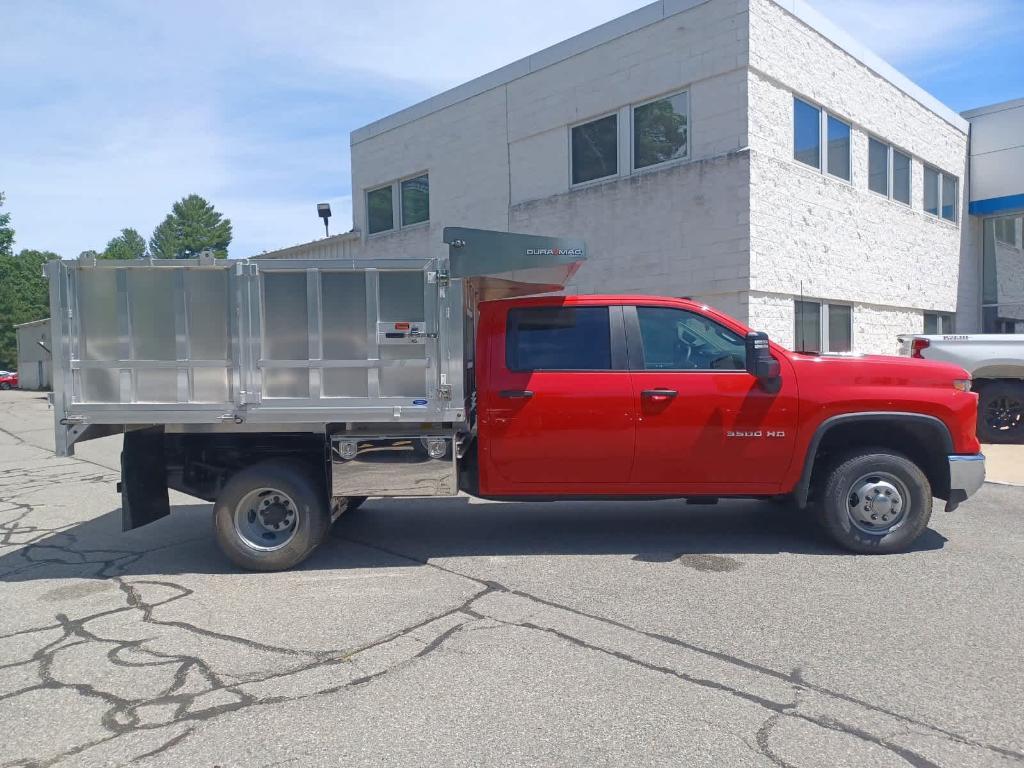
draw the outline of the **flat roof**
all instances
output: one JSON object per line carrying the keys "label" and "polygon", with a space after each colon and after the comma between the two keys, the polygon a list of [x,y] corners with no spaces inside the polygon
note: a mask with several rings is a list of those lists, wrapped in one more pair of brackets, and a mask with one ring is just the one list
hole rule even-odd
{"label": "flat roof", "polygon": [[35,326],[50,322],[50,318],[44,318],[37,320],[28,322],[20,324],[16,324],[12,327],[16,328],[22,328]]}
{"label": "flat roof", "polygon": [[[350,135],[350,143],[354,145],[437,111],[503,85],[625,35],[714,0],[659,0],[521,59],[354,130]],[[958,129],[966,133],[969,127],[968,121],[844,31],[803,0],[771,0],[825,38]]]}
{"label": "flat roof", "polygon": [[1024,107],[1024,98],[1020,98],[980,107],[974,108],[961,113],[963,117],[969,120],[980,116],[1018,108]]}
{"label": "flat roof", "polygon": [[328,245],[347,240],[359,240],[361,236],[360,232],[354,229],[347,232],[334,235],[269,251],[265,251],[247,258],[257,259],[266,258],[283,258],[294,253],[301,253],[313,247]]}

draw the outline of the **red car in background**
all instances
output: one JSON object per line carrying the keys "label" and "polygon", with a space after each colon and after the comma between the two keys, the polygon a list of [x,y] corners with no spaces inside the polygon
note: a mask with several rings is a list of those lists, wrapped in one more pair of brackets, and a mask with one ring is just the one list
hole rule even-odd
{"label": "red car in background", "polygon": [[18,372],[10,372],[2,371],[0,374],[0,390],[7,390],[17,388],[19,387]]}

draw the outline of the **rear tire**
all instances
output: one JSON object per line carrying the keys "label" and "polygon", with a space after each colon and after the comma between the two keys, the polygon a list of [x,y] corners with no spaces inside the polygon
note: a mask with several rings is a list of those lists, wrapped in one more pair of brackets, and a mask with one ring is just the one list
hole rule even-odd
{"label": "rear tire", "polygon": [[301,463],[293,460],[268,460],[244,469],[233,476],[223,488],[214,505],[213,514],[217,543],[228,558],[242,568],[255,571],[281,571],[292,567],[304,560],[322,541],[330,522],[330,512],[322,483],[316,480],[312,471]]}
{"label": "rear tire", "polygon": [[1024,382],[1000,380],[984,384],[979,393],[977,433],[982,442],[993,443],[1015,443],[1024,442]]}
{"label": "rear tire", "polygon": [[839,456],[826,476],[816,509],[822,527],[837,544],[850,551],[867,554],[886,554],[906,551],[926,529],[932,512],[932,491],[928,478],[917,465],[904,456],[882,449],[861,449]]}

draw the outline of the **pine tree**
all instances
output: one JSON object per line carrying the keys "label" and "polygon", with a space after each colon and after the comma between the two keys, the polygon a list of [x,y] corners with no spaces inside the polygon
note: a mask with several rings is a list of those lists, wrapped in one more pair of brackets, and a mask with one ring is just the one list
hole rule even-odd
{"label": "pine tree", "polygon": [[143,237],[133,228],[126,228],[121,230],[120,234],[109,241],[105,249],[99,258],[104,259],[131,260],[144,258],[146,254],[146,243]]}
{"label": "pine tree", "polygon": [[231,222],[215,210],[211,204],[198,195],[192,194],[175,203],[170,214],[155,229],[149,243],[150,255],[155,258],[194,258],[207,249],[217,258],[226,258],[228,247],[232,238]]}

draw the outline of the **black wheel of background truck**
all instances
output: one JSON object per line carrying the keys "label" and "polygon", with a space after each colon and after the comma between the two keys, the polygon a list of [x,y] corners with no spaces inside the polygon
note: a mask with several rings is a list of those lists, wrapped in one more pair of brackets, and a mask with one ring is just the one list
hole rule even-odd
{"label": "black wheel of background truck", "polygon": [[823,528],[838,545],[854,552],[870,554],[885,554],[906,551],[926,529],[932,512],[932,491],[928,479],[922,470],[905,456],[880,448],[855,450],[839,456],[828,471],[817,504],[817,513]]}
{"label": "black wheel of background truck", "polygon": [[984,385],[979,392],[978,419],[977,432],[982,442],[999,443],[1024,442],[1024,382],[1002,381],[994,381]]}
{"label": "black wheel of background truck", "polygon": [[213,514],[217,542],[227,557],[242,568],[258,571],[276,571],[288,569],[305,559],[322,541],[330,522],[330,513],[323,489],[311,470],[299,462],[288,460],[268,460],[244,469],[232,477],[223,488],[214,505]]}

